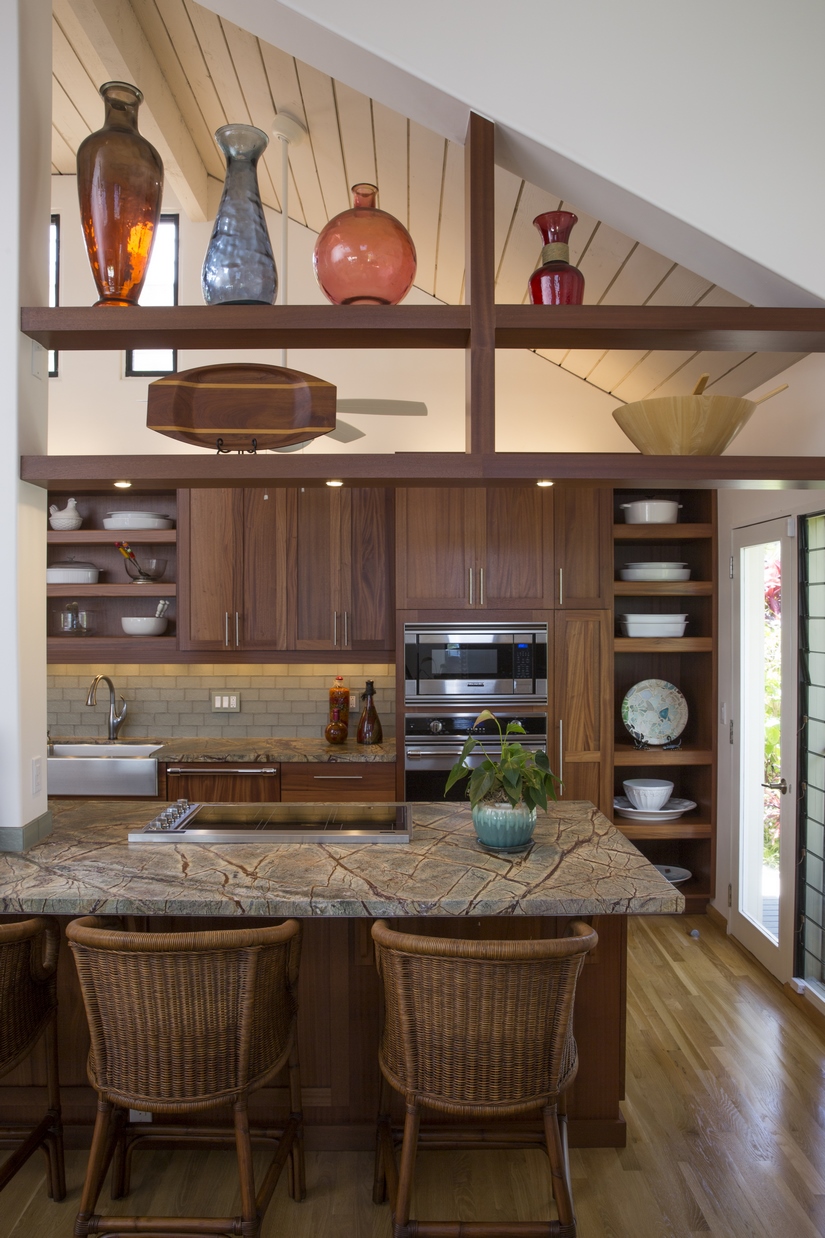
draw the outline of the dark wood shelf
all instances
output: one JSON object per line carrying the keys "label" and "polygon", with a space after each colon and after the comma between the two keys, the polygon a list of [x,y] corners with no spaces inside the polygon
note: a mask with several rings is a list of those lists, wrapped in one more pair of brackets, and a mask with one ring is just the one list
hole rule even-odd
{"label": "dark wood shelf", "polygon": [[614,596],[687,596],[713,596],[713,583],[704,581],[686,581],[680,582],[658,581],[629,581],[615,580],[614,585]]}
{"label": "dark wood shelf", "polygon": [[[713,527],[709,524],[651,524],[615,524],[614,529],[614,542],[645,541],[659,542],[707,539],[713,537]],[[655,457],[644,457],[649,460]]]}
{"label": "dark wood shelf", "polygon": [[614,638],[614,650],[617,654],[624,653],[641,653],[645,652],[656,653],[672,652],[677,653],[689,653],[712,652],[713,648],[713,641],[711,637],[678,637],[668,638],[662,637],[654,638],[628,637],[622,636]]}
{"label": "dark wood shelf", "polygon": [[177,651],[177,641],[175,635],[151,637],[106,637],[88,636],[50,637],[47,641],[47,658],[49,663],[87,663],[100,661],[128,663],[141,662],[177,662],[181,660]]}
{"label": "dark wood shelf", "polygon": [[126,540],[131,544],[175,544],[177,540],[177,529],[153,530],[113,530],[83,529],[72,531],[56,531],[52,530],[47,533],[47,543],[68,545],[77,544],[112,544],[116,541]]}
{"label": "dark wood shelf", "polygon": [[679,820],[660,824],[645,822],[634,822],[614,815],[614,826],[631,841],[648,840],[708,839],[712,837],[712,824]]}
{"label": "dark wood shelf", "polygon": [[47,349],[83,351],[146,348],[206,349],[345,348],[466,348],[470,333],[470,309],[466,306],[357,306],[311,305],[277,306],[238,305],[210,306],[160,307],[24,307],[21,311],[21,331]]}
{"label": "dark wood shelf", "polygon": [[177,587],[175,583],[159,581],[155,583],[138,585],[131,582],[112,584],[74,584],[68,583],[48,584],[46,588],[47,597],[96,597],[100,598],[125,597],[133,598],[137,601],[142,597],[176,597]]}
{"label": "dark wood shelf", "polygon": [[632,744],[616,743],[614,751],[614,767],[641,766],[655,766],[684,765],[697,766],[713,764],[714,754],[710,749],[693,748],[688,746],[672,750],[665,750],[658,748],[643,750],[636,749]]}

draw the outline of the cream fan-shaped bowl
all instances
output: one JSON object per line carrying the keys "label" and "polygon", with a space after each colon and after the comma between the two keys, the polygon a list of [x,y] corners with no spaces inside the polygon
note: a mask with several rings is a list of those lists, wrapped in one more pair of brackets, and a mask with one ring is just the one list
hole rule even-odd
{"label": "cream fan-shaped bowl", "polygon": [[653,398],[627,404],[613,411],[613,417],[622,430],[643,455],[713,455],[722,454],[747,422],[758,405],[786,388],[786,383],[754,401],[732,396],[702,394],[709,375],[702,375],[693,395]]}

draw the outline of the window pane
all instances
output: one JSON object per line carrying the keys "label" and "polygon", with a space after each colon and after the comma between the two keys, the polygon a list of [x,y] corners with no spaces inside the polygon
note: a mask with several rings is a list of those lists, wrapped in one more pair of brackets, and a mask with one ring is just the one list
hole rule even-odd
{"label": "window pane", "polygon": [[[49,306],[54,307],[58,305],[59,242],[59,216],[52,214],[50,223],[49,242]],[[48,376],[57,376],[58,370],[58,355],[56,350],[50,350],[48,354]]]}
{"label": "window pane", "polygon": [[[159,223],[145,282],[140,297],[140,304],[144,306],[177,305],[178,287],[178,233],[179,221],[177,215],[163,215]],[[127,350],[126,357],[126,376],[155,375],[174,372],[176,368],[176,355],[174,350],[168,349]]]}

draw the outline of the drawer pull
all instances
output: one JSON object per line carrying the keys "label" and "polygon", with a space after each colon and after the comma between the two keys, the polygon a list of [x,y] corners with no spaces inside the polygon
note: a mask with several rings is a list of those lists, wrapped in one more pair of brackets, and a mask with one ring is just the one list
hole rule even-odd
{"label": "drawer pull", "polygon": [[249,769],[243,769],[211,768],[206,765],[193,768],[167,768],[167,776],[191,775],[204,776],[220,776],[255,775],[278,776],[278,770],[273,768]]}
{"label": "drawer pull", "polygon": [[363,775],[313,775],[313,780],[363,780]]}

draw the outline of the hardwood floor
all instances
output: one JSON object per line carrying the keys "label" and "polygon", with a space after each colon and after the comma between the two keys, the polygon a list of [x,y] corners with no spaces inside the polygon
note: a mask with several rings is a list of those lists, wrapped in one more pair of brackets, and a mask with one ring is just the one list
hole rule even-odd
{"label": "hardwood floor", "polygon": [[[628,1014],[627,1148],[573,1151],[571,1159],[580,1238],[816,1238],[825,1234],[825,1037],[792,1006],[775,984],[703,917],[631,919]],[[506,1220],[547,1218],[551,1215],[543,1156],[537,1152],[420,1154],[415,1214],[421,1217]],[[307,1200],[295,1206],[280,1183],[263,1231],[268,1238],[390,1238],[389,1212],[371,1203],[372,1157],[367,1153],[309,1153]],[[117,1204],[102,1198],[107,1212],[224,1212],[234,1183],[232,1158],[224,1153],[155,1153],[136,1158],[133,1195]],[[0,1238],[71,1238],[86,1153],[70,1152],[67,1158],[68,1197],[62,1205],[45,1198],[41,1161],[33,1158],[2,1195]]]}

